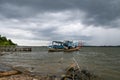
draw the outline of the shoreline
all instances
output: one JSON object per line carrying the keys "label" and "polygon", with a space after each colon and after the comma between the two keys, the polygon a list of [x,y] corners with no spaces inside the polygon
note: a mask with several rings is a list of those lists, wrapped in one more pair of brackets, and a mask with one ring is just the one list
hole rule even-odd
{"label": "shoreline", "polygon": [[[46,74],[31,72],[23,67],[14,67],[11,65],[6,64],[2,63],[0,63],[0,80],[67,80],[65,79],[70,80],[79,80],[77,79],[82,80],[100,80],[97,76],[87,70],[78,68],[76,64],[74,64],[74,63],[67,67],[65,71],[62,75],[52,74]],[[2,69],[3,67],[3,71]]]}
{"label": "shoreline", "polygon": [[14,67],[11,65],[6,64],[2,63],[0,63],[0,80],[55,80],[57,77],[57,80],[60,80],[60,77],[59,79],[56,75],[52,75],[46,74],[47,75],[38,73],[28,71],[28,70],[22,67]]}

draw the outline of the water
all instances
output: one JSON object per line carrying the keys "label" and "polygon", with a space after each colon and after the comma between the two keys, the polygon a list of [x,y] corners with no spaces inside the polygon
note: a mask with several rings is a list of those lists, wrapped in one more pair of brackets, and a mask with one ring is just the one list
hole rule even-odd
{"label": "water", "polygon": [[62,74],[68,65],[69,66],[73,61],[73,57],[74,57],[82,69],[87,69],[91,71],[93,73],[97,75],[103,79],[101,80],[120,80],[120,47],[83,47],[80,51],[70,52],[48,52],[46,47],[32,47],[32,52],[15,52],[11,54],[7,55],[0,56],[0,62],[1,62],[13,65],[14,66],[20,66],[25,67],[25,68],[34,72],[36,72],[44,74]]}

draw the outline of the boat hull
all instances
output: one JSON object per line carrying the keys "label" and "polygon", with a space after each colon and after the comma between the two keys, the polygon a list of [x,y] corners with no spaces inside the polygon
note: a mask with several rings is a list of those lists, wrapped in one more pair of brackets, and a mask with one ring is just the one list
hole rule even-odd
{"label": "boat hull", "polygon": [[50,52],[57,52],[64,51],[64,49],[56,49],[53,48],[48,50]]}
{"label": "boat hull", "polygon": [[51,52],[58,52],[62,51],[66,52],[79,51],[80,49],[80,47],[75,47],[77,48],[65,49],[56,49],[52,48],[47,51]]}
{"label": "boat hull", "polygon": [[80,47],[75,47],[77,48],[65,49],[64,52],[67,52],[78,51],[80,50]]}

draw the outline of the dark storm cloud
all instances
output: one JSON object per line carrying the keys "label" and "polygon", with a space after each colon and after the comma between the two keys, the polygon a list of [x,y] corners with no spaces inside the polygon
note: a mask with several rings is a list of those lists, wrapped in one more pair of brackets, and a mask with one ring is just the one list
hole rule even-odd
{"label": "dark storm cloud", "polygon": [[1,1],[0,2],[0,11],[1,11],[0,13],[4,16],[8,18],[17,18],[15,17],[20,18],[24,18],[29,17],[33,16],[32,17],[40,13],[49,12],[53,12],[60,11],[66,9],[70,8],[69,7],[68,5],[68,8],[66,3],[63,2],[65,1],[55,0],[56,1],[52,0],[53,1],[47,0],[3,0]]}
{"label": "dark storm cloud", "polygon": [[[86,18],[84,22],[88,24],[94,23],[92,24],[97,25],[102,25],[102,26],[107,25],[110,26],[108,25],[115,26],[113,25],[115,24],[112,25],[111,22],[113,22],[115,20],[120,19],[120,15],[119,12],[120,14],[120,9],[119,4],[120,6],[120,0],[82,0],[84,1],[80,4],[79,8],[80,6],[80,9],[84,10],[87,14]],[[93,18],[93,20],[89,19],[92,18]]]}
{"label": "dark storm cloud", "polygon": [[[69,11],[76,10],[81,10],[85,12],[86,14],[85,18],[82,21],[83,23],[87,25],[92,25],[90,24],[97,26],[101,25],[103,26],[118,27],[119,25],[119,23],[114,22],[120,19],[120,9],[119,4],[120,6],[120,0],[0,0],[0,14],[8,18],[19,18],[34,17],[36,15],[40,13],[49,12],[61,12],[67,10],[71,10]],[[79,17],[78,15],[78,19],[80,19]],[[75,11],[73,14],[76,13]]]}

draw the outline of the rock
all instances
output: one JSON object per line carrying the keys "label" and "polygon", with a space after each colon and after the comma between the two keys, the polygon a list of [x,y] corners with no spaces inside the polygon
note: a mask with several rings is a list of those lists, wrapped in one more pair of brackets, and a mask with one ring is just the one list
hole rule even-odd
{"label": "rock", "polygon": [[69,66],[66,71],[64,77],[63,75],[61,80],[97,80],[99,79],[95,79],[95,75],[90,72],[91,71],[85,70],[86,69],[81,70],[76,67],[77,66],[73,64]]}
{"label": "rock", "polygon": [[2,64],[0,64],[0,77],[12,75],[17,74],[20,72],[16,70],[15,70],[9,66]]}
{"label": "rock", "polygon": [[13,75],[20,73],[19,72],[15,70],[10,70],[12,71],[8,71],[0,72],[0,77]]}

